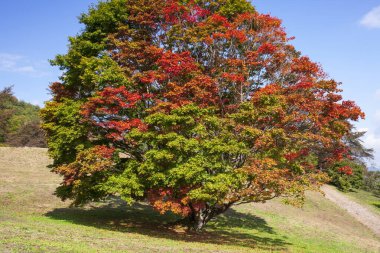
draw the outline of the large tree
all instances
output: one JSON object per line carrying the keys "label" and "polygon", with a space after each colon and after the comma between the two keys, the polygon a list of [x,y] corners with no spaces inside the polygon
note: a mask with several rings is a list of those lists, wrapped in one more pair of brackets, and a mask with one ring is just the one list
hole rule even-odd
{"label": "large tree", "polygon": [[147,201],[160,212],[172,211],[183,216],[193,230],[199,230],[211,219],[235,204],[264,201],[281,196],[287,197],[290,202],[299,204],[306,189],[316,189],[327,180],[325,171],[331,164],[350,156],[349,146],[344,140],[353,131],[350,121],[365,117],[353,101],[342,101],[338,83],[327,76],[320,66],[301,54],[291,45],[279,19],[258,13],[247,0],[170,0],[166,1],[148,0],[110,0],[94,6],[79,19],[85,26],[81,34],[70,38],[68,54],[58,56],[52,62],[64,71],[60,81],[51,85],[53,98],[43,110],[44,128],[48,133],[49,151],[54,160],[54,171],[63,175],[63,181],[56,194],[64,200],[69,198],[77,205],[115,195],[130,203],[137,200]]}

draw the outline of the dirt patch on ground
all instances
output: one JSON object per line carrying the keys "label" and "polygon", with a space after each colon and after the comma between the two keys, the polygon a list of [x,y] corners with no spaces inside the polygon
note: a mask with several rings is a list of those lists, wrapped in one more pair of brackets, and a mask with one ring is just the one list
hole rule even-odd
{"label": "dirt patch on ground", "polygon": [[347,211],[351,215],[363,224],[372,230],[376,235],[380,237],[380,217],[369,210],[365,207],[351,200],[338,191],[332,187],[325,185],[322,189],[325,193],[325,197]]}

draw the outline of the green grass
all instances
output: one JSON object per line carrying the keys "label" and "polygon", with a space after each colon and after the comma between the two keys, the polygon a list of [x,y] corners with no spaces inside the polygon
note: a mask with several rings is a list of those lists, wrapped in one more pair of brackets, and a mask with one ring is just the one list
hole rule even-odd
{"label": "green grass", "polygon": [[379,215],[380,215],[380,198],[374,195],[373,193],[362,190],[354,190],[345,193],[349,198],[356,202],[368,207],[368,208]]}
{"label": "green grass", "polygon": [[49,172],[46,166],[49,162],[44,149],[26,149],[0,148],[0,252],[301,252],[379,252],[380,241],[365,227],[355,220],[344,211],[327,200],[320,193],[309,193],[307,202],[302,209],[284,205],[275,200],[265,204],[249,204],[237,206],[208,224],[206,231],[200,234],[188,233],[181,227],[174,227],[167,225],[178,218],[173,215],[160,215],[144,203],[137,203],[132,206],[127,206],[122,202],[114,199],[104,203],[95,203],[82,208],[69,208],[68,203],[64,203],[57,199],[52,194],[59,181],[57,176]]}

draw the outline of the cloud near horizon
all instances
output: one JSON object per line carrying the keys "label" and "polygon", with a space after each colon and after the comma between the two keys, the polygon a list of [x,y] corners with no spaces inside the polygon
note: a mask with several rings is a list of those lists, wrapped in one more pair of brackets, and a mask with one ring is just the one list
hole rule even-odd
{"label": "cloud near horizon", "polygon": [[375,92],[375,96],[376,98],[380,98],[380,89],[377,89]]}
{"label": "cloud near horizon", "polygon": [[378,7],[375,7],[370,11],[360,20],[360,24],[366,27],[371,28],[380,28],[380,6],[376,6]]}
{"label": "cloud near horizon", "polygon": [[26,57],[19,55],[4,53],[0,53],[0,72],[10,72],[26,74],[34,76],[41,76],[46,75],[46,73],[42,71],[37,70],[35,66],[32,64],[30,62]]}
{"label": "cloud near horizon", "polygon": [[379,167],[380,166],[380,162],[377,158],[376,160],[376,154],[380,149],[380,136],[375,133],[372,129],[364,128],[360,129],[357,130],[361,131],[365,131],[366,133],[363,139],[361,140],[364,142],[364,146],[367,148],[373,148],[375,152],[375,159],[372,161],[369,162],[372,163],[377,167]]}

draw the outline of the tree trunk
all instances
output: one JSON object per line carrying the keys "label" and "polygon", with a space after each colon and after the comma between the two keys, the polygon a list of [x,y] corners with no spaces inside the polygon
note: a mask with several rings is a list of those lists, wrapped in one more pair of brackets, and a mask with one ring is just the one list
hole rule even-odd
{"label": "tree trunk", "polygon": [[211,213],[211,210],[206,208],[199,211],[199,212],[194,214],[194,220],[191,220],[190,223],[190,229],[196,232],[200,232],[203,228],[206,223],[213,217]]}
{"label": "tree trunk", "polygon": [[203,231],[202,230],[207,223],[208,222],[213,218],[220,214],[224,213],[232,204],[233,203],[228,203],[230,204],[226,204],[214,206],[211,207],[207,205],[203,208],[197,211],[196,212],[193,208],[191,214],[189,217],[188,222],[188,226],[189,230],[197,232]]}

